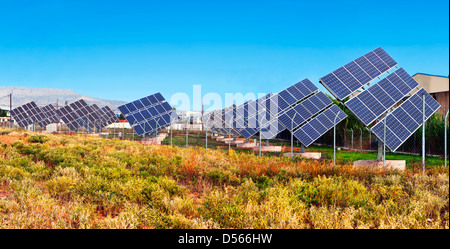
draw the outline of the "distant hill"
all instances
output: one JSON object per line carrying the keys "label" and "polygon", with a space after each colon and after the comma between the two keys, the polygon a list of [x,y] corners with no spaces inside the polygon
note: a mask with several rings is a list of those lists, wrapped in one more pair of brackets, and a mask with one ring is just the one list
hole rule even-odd
{"label": "distant hill", "polygon": [[12,91],[13,95],[13,108],[27,103],[33,101],[40,106],[51,104],[56,105],[57,100],[59,106],[64,106],[65,102],[69,104],[78,100],[83,99],[89,104],[96,104],[101,107],[106,105],[114,110],[119,106],[127,102],[122,101],[101,99],[93,97],[85,96],[68,89],[44,88],[11,87],[0,87],[0,108],[5,109],[9,109],[9,98],[2,96],[9,95]]}

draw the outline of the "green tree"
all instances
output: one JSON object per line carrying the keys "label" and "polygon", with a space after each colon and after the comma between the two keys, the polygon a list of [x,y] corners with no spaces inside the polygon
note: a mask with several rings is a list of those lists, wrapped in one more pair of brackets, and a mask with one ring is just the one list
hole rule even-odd
{"label": "green tree", "polygon": [[6,110],[4,110],[0,109],[0,117],[6,117],[7,115],[7,114]]}

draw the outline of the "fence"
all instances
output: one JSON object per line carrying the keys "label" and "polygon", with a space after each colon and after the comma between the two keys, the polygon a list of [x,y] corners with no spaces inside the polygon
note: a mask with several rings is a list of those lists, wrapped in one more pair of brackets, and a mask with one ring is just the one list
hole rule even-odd
{"label": "fence", "polygon": [[[366,151],[376,151],[378,147],[378,139],[365,127],[361,128],[361,127],[346,129],[342,124],[338,124],[336,131],[336,146],[346,148],[351,150]],[[440,108],[444,110],[434,114],[426,123],[425,130],[425,151],[427,155],[444,156],[445,143],[444,136],[445,129],[447,129],[447,135],[450,132],[448,124],[444,129],[444,118],[445,114],[448,110],[447,106]],[[422,152],[422,127],[418,127],[420,128],[410,136],[395,152],[400,152],[420,155]],[[332,146],[333,144],[333,133],[332,129],[315,142],[317,143]],[[447,147],[447,155],[450,153]]]}

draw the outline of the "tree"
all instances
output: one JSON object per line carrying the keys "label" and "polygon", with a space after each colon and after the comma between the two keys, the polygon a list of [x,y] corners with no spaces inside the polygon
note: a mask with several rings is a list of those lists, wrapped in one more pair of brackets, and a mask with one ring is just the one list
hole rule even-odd
{"label": "tree", "polygon": [[7,114],[6,110],[4,110],[0,109],[0,117],[6,117],[7,115]]}
{"label": "tree", "polygon": [[123,114],[120,114],[118,119],[121,120],[125,120],[125,118]]}

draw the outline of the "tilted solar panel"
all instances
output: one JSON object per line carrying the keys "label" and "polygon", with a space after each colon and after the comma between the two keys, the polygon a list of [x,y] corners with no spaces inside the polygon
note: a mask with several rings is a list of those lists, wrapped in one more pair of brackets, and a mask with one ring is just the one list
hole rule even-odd
{"label": "tilted solar panel", "polygon": [[357,90],[370,82],[377,77],[383,74],[398,64],[381,48],[378,48],[366,54],[327,75],[320,78],[320,81],[324,86],[328,90],[339,100],[343,100]]}
{"label": "tilted solar panel", "polygon": [[48,118],[41,108],[37,106],[35,102],[32,101],[23,105],[13,109],[11,112],[11,117],[17,122],[20,127],[25,128],[30,125],[33,124],[37,124],[43,128],[46,124],[50,124]]}
{"label": "tilted solar panel", "polygon": [[396,151],[419,127],[423,125],[423,105],[422,96],[425,96],[425,120],[432,116],[440,107],[440,104],[428,93],[422,88],[405,101],[392,112],[388,114],[385,118],[372,127],[372,131],[380,141],[384,142],[384,125],[386,122],[386,146],[392,151]]}
{"label": "tilted solar panel", "polygon": [[137,100],[118,107],[121,112],[134,130],[138,135],[151,134],[163,129],[172,123],[176,119],[178,119],[178,115],[176,113],[169,104],[160,93],[157,93]]}
{"label": "tilted solar panel", "polygon": [[334,126],[334,121],[337,116],[336,123],[337,125],[341,121],[347,117],[347,115],[335,105],[333,105],[315,117],[310,121],[296,130],[293,134],[303,145],[307,147],[319,138]]}
{"label": "tilted solar panel", "polygon": [[418,83],[401,68],[400,68],[366,90],[346,102],[345,105],[367,126],[369,125],[393,106],[419,85]]}

